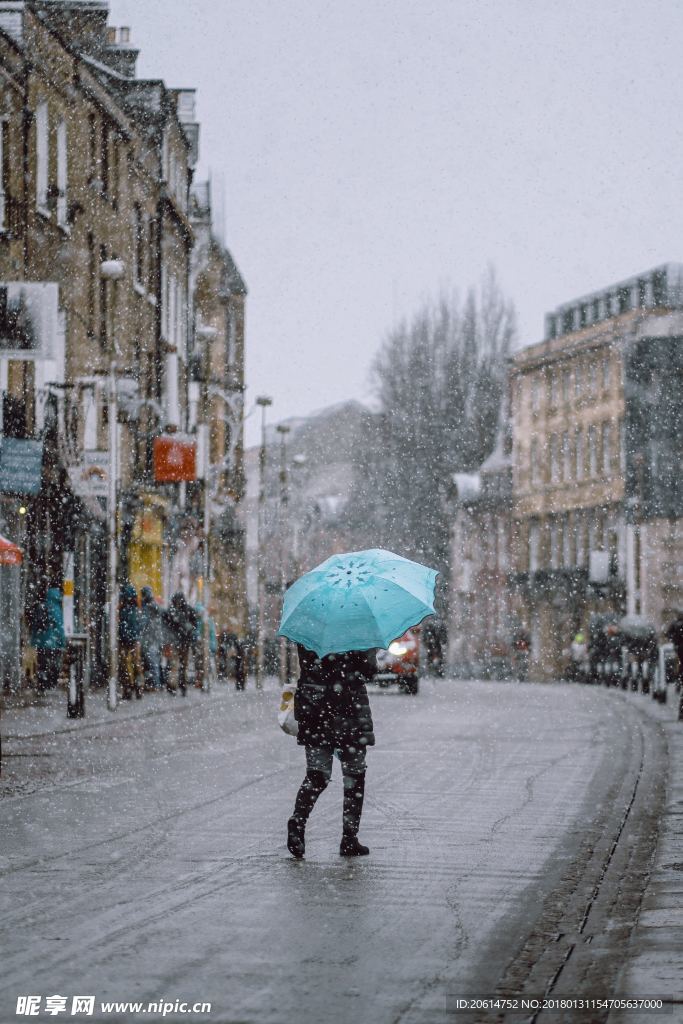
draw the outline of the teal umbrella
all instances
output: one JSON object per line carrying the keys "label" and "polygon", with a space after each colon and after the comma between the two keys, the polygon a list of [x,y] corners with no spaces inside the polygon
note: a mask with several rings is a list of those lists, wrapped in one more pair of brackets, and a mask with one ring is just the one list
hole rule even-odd
{"label": "teal umbrella", "polygon": [[332,653],[386,647],[408,629],[434,613],[434,591],[437,571],[382,548],[335,555],[298,579],[285,593],[279,633],[313,651],[320,657]]}

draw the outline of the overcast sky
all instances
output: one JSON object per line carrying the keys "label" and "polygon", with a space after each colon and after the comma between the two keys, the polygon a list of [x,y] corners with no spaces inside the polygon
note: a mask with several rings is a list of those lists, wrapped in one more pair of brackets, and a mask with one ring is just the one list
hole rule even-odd
{"label": "overcast sky", "polygon": [[210,171],[224,192],[226,240],[248,283],[248,405],[259,392],[274,396],[273,417],[284,418],[352,397],[368,397],[368,366],[387,328],[441,288],[467,288],[492,260],[518,310],[522,345],[541,338],[544,313],[562,302],[661,263],[683,258],[682,142],[683,74],[683,3],[671,0],[295,0],[110,0],[112,25],[131,25],[133,42],[141,48],[140,74],[165,78],[170,86],[197,87],[202,176]]}

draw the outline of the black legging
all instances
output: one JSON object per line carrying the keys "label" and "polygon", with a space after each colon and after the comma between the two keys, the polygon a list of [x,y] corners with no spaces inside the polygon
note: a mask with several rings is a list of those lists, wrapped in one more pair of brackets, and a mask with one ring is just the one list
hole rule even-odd
{"label": "black legging", "polygon": [[349,748],[335,751],[332,747],[320,747],[306,746],[307,772],[297,794],[293,815],[299,823],[305,824],[318,798],[328,785],[331,775],[333,757],[336,752],[342,766],[344,790],[343,807],[343,835],[348,836],[357,836],[363,807],[365,779],[365,751]]}

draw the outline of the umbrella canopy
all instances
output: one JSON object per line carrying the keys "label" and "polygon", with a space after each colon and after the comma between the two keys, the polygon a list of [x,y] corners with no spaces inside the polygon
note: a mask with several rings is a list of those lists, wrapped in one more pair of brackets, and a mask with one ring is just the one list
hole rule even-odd
{"label": "umbrella canopy", "polygon": [[434,591],[437,571],[383,549],[369,550],[335,555],[298,579],[285,593],[279,633],[313,651],[320,657],[333,653],[389,647],[390,642],[434,612]]}

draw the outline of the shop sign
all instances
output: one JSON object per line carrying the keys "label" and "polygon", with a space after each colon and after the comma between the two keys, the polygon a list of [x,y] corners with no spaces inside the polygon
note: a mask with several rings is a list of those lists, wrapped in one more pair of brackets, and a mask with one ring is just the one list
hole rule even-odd
{"label": "shop sign", "polygon": [[69,468],[69,474],[72,488],[77,497],[108,497],[108,481],[110,461],[108,451],[93,451],[83,451],[81,464]]}
{"label": "shop sign", "polygon": [[178,482],[190,482],[196,480],[196,442],[192,439],[175,434],[159,435],[154,439],[153,456],[155,481],[159,483]]}
{"label": "shop sign", "polygon": [[0,442],[0,492],[5,493],[28,495],[36,495],[40,492],[42,475],[43,442],[39,440],[30,440],[10,438],[3,438]]}
{"label": "shop sign", "polygon": [[21,564],[23,558],[21,549],[10,541],[0,535],[0,566],[17,566]]}

